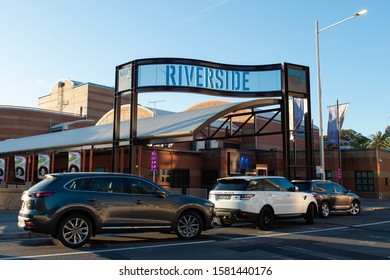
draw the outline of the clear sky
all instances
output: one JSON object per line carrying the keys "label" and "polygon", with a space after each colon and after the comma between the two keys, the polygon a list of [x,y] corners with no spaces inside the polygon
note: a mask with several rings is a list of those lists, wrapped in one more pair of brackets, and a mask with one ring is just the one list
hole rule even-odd
{"label": "clear sky", "polygon": [[[0,0],[0,105],[38,107],[38,97],[47,95],[56,82],[66,78],[78,81],[114,86],[115,66],[135,59],[154,57],[179,57],[205,60],[219,63],[260,65],[287,62],[310,66],[313,122],[318,126],[318,101],[316,63],[315,20],[319,21],[320,29],[344,19],[363,9],[370,10],[367,14],[353,19],[320,33],[320,46],[324,134],[326,134],[328,115],[327,106],[338,103],[350,103],[342,129],[352,129],[366,136],[382,131],[390,124],[390,40],[389,21],[390,1],[386,0],[232,0],[167,0],[124,1],[70,0],[66,1],[44,0],[31,1],[27,0],[12,1]],[[180,111],[203,100],[202,96],[185,94],[159,93],[140,96],[140,104],[152,107],[153,101],[161,101],[155,104],[160,109]]]}

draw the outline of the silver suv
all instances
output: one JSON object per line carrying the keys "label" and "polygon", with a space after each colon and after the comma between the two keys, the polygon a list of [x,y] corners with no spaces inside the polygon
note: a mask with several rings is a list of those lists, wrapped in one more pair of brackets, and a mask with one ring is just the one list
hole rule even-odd
{"label": "silver suv", "polygon": [[317,209],[317,204],[316,200],[312,194],[301,192],[297,192],[298,188],[285,178],[276,176],[239,176],[237,177],[228,177],[218,179],[214,188],[210,191],[209,198],[215,205],[215,210],[216,216],[220,219],[222,226],[228,226],[237,221],[254,222],[259,229],[267,230],[271,228],[274,220],[277,218],[296,218],[301,217],[305,218],[307,224],[313,224]]}
{"label": "silver suv", "polygon": [[139,231],[162,231],[167,232],[174,231],[181,239],[193,239],[199,236],[203,230],[211,229],[214,210],[214,205],[208,200],[190,196],[171,194],[159,186],[141,177],[127,174],[103,173],[64,173],[58,174],[46,175],[45,179],[23,193],[22,198],[22,206],[19,213],[18,222],[19,228],[33,232],[49,234],[54,238],[59,239],[61,243],[68,247],[79,247],[88,242],[91,237],[101,233],[109,233]]}

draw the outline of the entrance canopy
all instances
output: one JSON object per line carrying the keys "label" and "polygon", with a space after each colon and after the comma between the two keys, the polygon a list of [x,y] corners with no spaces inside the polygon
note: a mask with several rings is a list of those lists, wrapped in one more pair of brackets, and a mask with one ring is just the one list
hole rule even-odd
{"label": "entrance canopy", "polygon": [[[278,99],[260,99],[241,103],[230,103],[218,106],[205,108],[160,116],[138,119],[138,140],[146,144],[153,144],[190,141],[195,141],[198,134],[204,129],[210,126],[218,126],[217,120],[230,113],[249,108],[276,105],[280,102]],[[0,142],[0,154],[12,154],[17,153],[43,151],[55,149],[63,149],[91,145],[111,144],[113,125],[111,124],[102,125],[39,135],[15,139]],[[130,138],[130,125],[128,120],[120,123],[121,129],[120,142],[127,142]]]}

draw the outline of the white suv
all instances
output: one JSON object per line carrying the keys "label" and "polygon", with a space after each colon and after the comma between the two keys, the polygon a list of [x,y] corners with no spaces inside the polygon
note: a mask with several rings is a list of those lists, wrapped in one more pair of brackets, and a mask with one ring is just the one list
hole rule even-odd
{"label": "white suv", "polygon": [[239,176],[237,177],[228,177],[218,179],[216,184],[209,194],[209,200],[215,204],[215,214],[220,219],[222,226],[228,226],[237,221],[254,222],[259,229],[267,230],[271,228],[273,221],[277,218],[294,218],[301,217],[305,218],[307,224],[313,224],[317,209],[317,203],[315,197],[311,194],[298,191],[298,188],[285,178],[276,176]]}

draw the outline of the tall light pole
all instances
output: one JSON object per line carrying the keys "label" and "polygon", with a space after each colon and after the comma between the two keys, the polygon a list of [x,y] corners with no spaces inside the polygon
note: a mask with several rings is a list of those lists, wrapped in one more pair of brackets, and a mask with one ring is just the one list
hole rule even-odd
{"label": "tall light pole", "polygon": [[320,65],[319,42],[319,33],[349,20],[355,18],[368,12],[368,10],[364,9],[345,19],[340,21],[319,30],[318,20],[316,20],[315,24],[316,46],[316,51],[317,73],[317,80],[318,100],[318,104],[319,126],[319,135],[320,151],[320,155],[321,179],[325,179],[325,170],[324,147],[323,130],[322,113],[322,101],[321,88],[320,69]]}

